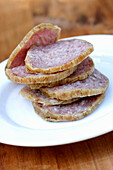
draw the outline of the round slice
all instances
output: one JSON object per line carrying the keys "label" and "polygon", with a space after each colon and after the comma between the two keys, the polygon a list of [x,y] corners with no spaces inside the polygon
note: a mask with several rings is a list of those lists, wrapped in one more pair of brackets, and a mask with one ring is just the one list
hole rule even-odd
{"label": "round slice", "polygon": [[63,85],[49,88],[50,87],[41,88],[40,90],[47,96],[51,98],[55,98],[61,100],[68,100],[74,98],[90,96],[97,95],[105,92],[105,91],[108,86],[109,81],[107,77],[102,74],[97,70],[95,69],[93,73],[86,79],[85,80],[77,81],[76,82]]}
{"label": "round slice", "polygon": [[77,67],[77,68],[74,72],[74,73],[64,79],[62,79],[62,80],[49,83],[44,83],[32,84],[28,86],[32,89],[40,89],[42,87],[52,87],[61,85],[74,82],[78,80],[82,80],[85,79],[93,73],[94,69],[94,65],[93,60],[89,57],[88,57],[81,62],[83,63],[80,63]]}
{"label": "round slice", "polygon": [[21,66],[15,67],[11,69],[6,69],[6,73],[9,79],[17,83],[24,84],[28,84],[43,83],[53,82],[57,80],[57,81],[65,78],[74,72],[77,68],[76,66],[68,70],[63,71],[56,73],[52,74],[48,74],[38,73],[37,74],[29,73],[26,71],[25,65],[23,66]]}
{"label": "round slice", "polygon": [[[27,52],[30,48],[32,45],[43,46],[56,42],[60,36],[60,33],[61,29],[57,26],[51,25],[53,24],[46,23],[42,23],[42,24],[35,26],[32,30],[27,33],[27,34],[14,50],[9,57],[6,67],[6,70],[10,68],[12,68],[25,65],[25,59]],[[7,77],[8,75],[8,73],[10,72],[6,72]]]}
{"label": "round slice", "polygon": [[39,115],[44,119],[48,121],[71,121],[78,120],[83,118],[89,114],[94,111],[99,104],[101,103],[105,96],[105,94],[100,94],[100,95],[84,98],[80,99],[77,101],[71,104],[66,105],[50,106],[44,106],[44,105],[33,102],[33,105],[36,112]]}
{"label": "round slice", "polygon": [[31,101],[39,103],[47,106],[48,105],[53,105],[68,104],[78,100],[79,98],[74,99],[66,101],[56,100],[58,99],[52,99],[45,96],[38,90],[33,90],[31,89],[27,86],[25,86],[20,92],[21,95],[29,100],[31,100]]}
{"label": "round slice", "polygon": [[30,72],[35,72],[50,73],[54,73],[56,72],[65,70],[77,65],[83,61],[93,50],[93,45],[90,43],[86,41],[78,39],[74,39],[70,40],[62,40],[55,43],[50,44],[43,47],[43,46],[38,47],[34,45],[28,51],[25,60],[26,69]]}

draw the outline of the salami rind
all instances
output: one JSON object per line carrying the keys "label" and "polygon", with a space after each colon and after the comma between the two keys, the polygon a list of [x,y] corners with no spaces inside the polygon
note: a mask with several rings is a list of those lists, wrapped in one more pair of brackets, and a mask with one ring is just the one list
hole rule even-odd
{"label": "salami rind", "polygon": [[95,69],[93,73],[86,79],[85,80],[77,81],[76,82],[63,85],[49,88],[50,87],[41,88],[40,90],[47,96],[51,98],[55,98],[61,100],[68,100],[74,98],[89,96],[97,95],[105,92],[108,86],[109,82],[108,78],[101,73],[96,69]]}
{"label": "salami rind", "polygon": [[27,34],[14,50],[9,57],[6,67],[7,68],[5,69],[10,68],[16,67],[21,65],[25,65],[25,60],[24,62],[26,55],[26,54],[29,49],[32,45],[43,46],[47,45],[48,44],[56,42],[60,36],[60,33],[61,29],[57,26],[52,25],[52,24],[47,23],[43,23],[41,24],[40,24],[36,26],[30,31]]}
{"label": "salami rind", "polygon": [[38,102],[36,103],[42,104],[46,106],[50,105],[54,105],[67,104],[71,103],[78,100],[80,98],[72,99],[67,101],[63,101],[49,98],[45,96],[38,90],[33,90],[31,89],[27,86],[25,86],[20,92],[21,95],[29,100],[33,101],[34,102]]}
{"label": "salami rind", "polygon": [[87,78],[88,77],[93,73],[94,69],[94,65],[93,60],[89,57],[88,57],[81,62],[83,63],[80,63],[77,67],[77,68],[74,72],[74,73],[64,79],[57,81],[49,83],[44,83],[32,84],[28,86],[32,89],[40,89],[42,87],[52,87],[62,85],[69,83],[72,83],[78,80],[82,80]]}
{"label": "salami rind", "polygon": [[45,106],[41,104],[35,103],[37,102],[32,102],[35,112],[39,115],[44,119],[48,121],[66,121],[73,121],[81,119],[85,117],[95,110],[100,103],[101,103],[105,96],[105,94],[100,94],[100,95],[89,97],[83,98],[71,104],[66,105],[50,106]]}
{"label": "salami rind", "polygon": [[56,73],[52,74],[48,74],[36,73],[38,74],[29,73],[26,71],[25,66],[17,66],[19,67],[15,67],[11,69],[6,69],[6,73],[9,79],[17,83],[24,84],[31,84],[42,83],[46,83],[50,82],[49,83],[53,82],[57,80],[57,81],[65,78],[74,72],[77,68],[76,66],[68,70],[63,71]]}
{"label": "salami rind", "polygon": [[41,47],[33,46],[28,50],[25,60],[26,70],[27,68],[28,72],[32,72],[53,73],[65,70],[77,65],[81,63],[93,50],[93,45],[90,43],[84,40],[76,39],[72,39],[74,40],[61,40],[55,43],[50,44],[44,47],[40,46]]}

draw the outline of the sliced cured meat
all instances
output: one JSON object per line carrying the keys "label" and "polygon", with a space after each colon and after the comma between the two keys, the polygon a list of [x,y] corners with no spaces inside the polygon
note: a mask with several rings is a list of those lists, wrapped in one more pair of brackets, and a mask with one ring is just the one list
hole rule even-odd
{"label": "sliced cured meat", "polygon": [[71,74],[76,70],[76,66],[68,70],[62,71],[57,73],[51,74],[45,74],[39,73],[35,74],[31,73],[28,73],[25,68],[25,64],[24,66],[21,66],[15,67],[11,69],[6,69],[6,73],[9,79],[17,83],[23,84],[27,84],[42,83],[53,82],[57,80],[60,80],[65,78]]}
{"label": "sliced cured meat", "polygon": [[55,98],[61,100],[68,100],[74,98],[89,96],[91,96],[99,94],[104,93],[107,87],[109,82],[107,77],[102,74],[97,70],[95,69],[93,73],[86,79],[85,80],[77,81],[76,82],[63,85],[49,88],[47,87],[39,89],[46,95],[51,98]]}
{"label": "sliced cured meat", "polygon": [[25,60],[24,62],[26,55],[26,54],[29,49],[32,45],[43,46],[48,45],[48,44],[56,42],[60,36],[60,33],[61,29],[57,26],[55,26],[51,24],[46,23],[42,23],[42,24],[36,26],[29,32],[28,33],[23,39],[20,43],[14,50],[9,57],[8,62],[6,68],[11,68],[16,67],[21,65],[25,65]]}
{"label": "sliced cured meat", "polygon": [[39,103],[45,105],[55,105],[64,104],[68,104],[78,100],[80,98],[72,99],[67,101],[63,101],[55,99],[52,99],[45,96],[38,90],[35,90],[31,89],[27,86],[25,86],[20,92],[21,95],[29,100],[31,100],[31,101]]}
{"label": "sliced cured meat", "polygon": [[43,83],[33,84],[29,85],[31,89],[40,89],[42,87],[52,87],[65,84],[74,82],[78,80],[82,80],[85,79],[93,73],[94,69],[94,64],[91,58],[89,57],[88,57],[81,62],[83,63],[80,63],[77,67],[77,68],[74,73],[64,79],[57,81],[49,83]]}
{"label": "sliced cured meat", "polygon": [[72,39],[74,40],[63,40],[53,43],[50,44],[43,47],[43,46],[38,47],[34,45],[28,50],[27,55],[25,59],[25,63],[26,67],[29,72],[33,72],[52,73],[65,70],[77,65],[83,61],[93,50],[93,45],[90,43],[86,41],[77,39]]}
{"label": "sliced cured meat", "polygon": [[39,115],[44,119],[48,121],[71,121],[78,120],[83,118],[89,114],[96,109],[97,106],[101,103],[105,96],[105,94],[100,94],[100,95],[89,97],[83,98],[71,104],[66,105],[50,106],[44,106],[44,105],[33,102],[33,105],[36,112]]}

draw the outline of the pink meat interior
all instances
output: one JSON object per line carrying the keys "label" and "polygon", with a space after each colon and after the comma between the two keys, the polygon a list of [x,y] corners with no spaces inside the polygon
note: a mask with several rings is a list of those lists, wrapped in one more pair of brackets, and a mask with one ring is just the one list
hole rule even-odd
{"label": "pink meat interior", "polygon": [[69,115],[75,114],[73,115],[80,113],[82,113],[94,104],[99,97],[101,97],[101,95],[97,95],[99,96],[88,97],[81,99],[71,104],[66,105],[50,106],[44,106],[40,104],[37,104],[45,110],[47,109],[48,110],[51,112],[54,112],[56,114],[61,114],[61,115],[65,114],[63,115],[68,114],[68,115],[71,114]]}
{"label": "pink meat interior", "polygon": [[[39,76],[37,77],[44,75],[49,75],[49,72],[48,74],[36,73],[28,73],[26,70],[25,65],[20,65],[20,66],[12,68],[12,73],[17,76],[25,78],[26,77],[30,77],[33,76],[31,77]],[[93,63],[89,57],[86,58],[86,59],[82,61],[82,62],[78,67],[76,71],[71,75],[68,77],[73,78],[75,76],[83,74],[85,74],[85,72],[87,72],[90,68],[90,66],[91,68]]]}
{"label": "pink meat interior", "polygon": [[94,67],[93,61],[89,58],[91,57],[88,57],[82,61],[77,67],[77,68],[74,73],[69,76],[69,78],[72,78],[76,76],[86,74],[86,72],[87,72],[93,67]]}
{"label": "pink meat interior", "polygon": [[108,79],[102,74],[97,70],[95,68],[95,71],[86,79],[80,81],[76,81],[76,82],[63,85],[49,88],[44,88],[50,92],[54,92],[61,91],[61,92],[66,91],[70,91],[74,89],[96,89],[104,87],[107,83],[108,81]]}
{"label": "pink meat interior", "polygon": [[50,74],[36,73],[28,73],[26,70],[25,65],[22,66],[13,67],[11,70],[11,72],[16,76],[18,76],[22,78],[31,77],[37,77],[35,76],[39,77],[43,75],[44,76],[45,74],[45,76]]}
{"label": "pink meat interior", "polygon": [[42,30],[41,30],[35,33],[29,40],[25,45],[23,49],[19,52],[12,63],[10,68],[16,67],[21,65],[21,66],[25,65],[25,60],[24,62],[26,55],[26,54],[29,49],[32,45],[43,46],[48,45],[46,44],[54,43],[56,39],[57,35],[57,30],[49,29],[44,29]]}
{"label": "pink meat interior", "polygon": [[39,47],[35,46],[31,47],[27,54],[28,58],[27,58],[30,63],[31,63],[32,67],[37,68],[43,68],[54,67],[62,65],[67,63],[75,59],[88,50],[91,46],[91,44],[87,42],[79,40],[69,40],[65,41],[61,41],[54,43],[48,45],[43,47],[41,46]]}

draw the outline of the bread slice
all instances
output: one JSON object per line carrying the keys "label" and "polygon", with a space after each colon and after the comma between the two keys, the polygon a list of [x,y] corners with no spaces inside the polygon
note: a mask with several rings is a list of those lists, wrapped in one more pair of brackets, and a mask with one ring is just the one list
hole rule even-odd
{"label": "bread slice", "polygon": [[25,63],[27,71],[30,72],[34,73],[38,72],[45,73],[54,73],[60,71],[66,70],[71,68],[72,67],[76,66],[82,62],[93,50],[93,45],[90,43],[84,40],[76,39],[73,39],[69,40],[62,40],[55,42],[57,43],[52,43],[46,46],[42,46],[38,47],[34,45],[28,50],[27,55],[25,59]]}
{"label": "bread slice", "polygon": [[17,83],[24,84],[29,84],[42,83],[46,83],[50,82],[49,83],[53,82],[57,80],[57,81],[65,78],[72,74],[77,68],[76,66],[70,69],[63,71],[51,74],[36,73],[38,74],[29,73],[26,71],[25,66],[17,66],[19,67],[15,67],[10,69],[6,69],[6,73],[9,79]]}
{"label": "bread slice", "polygon": [[28,86],[32,89],[40,89],[42,87],[52,87],[61,85],[69,83],[72,83],[78,80],[82,80],[87,78],[88,77],[93,73],[94,69],[94,65],[93,60],[89,57],[88,57],[81,62],[83,63],[80,63],[77,67],[77,68],[74,72],[74,73],[64,79],[57,81],[49,83],[42,83],[32,84]]}
{"label": "bread slice", "polygon": [[93,73],[86,79],[85,80],[77,81],[76,82],[63,85],[54,87],[49,87],[41,88],[40,90],[47,96],[51,98],[55,98],[61,100],[69,100],[73,98],[75,98],[89,96],[97,95],[105,92],[105,91],[108,86],[109,82],[108,78],[101,73],[96,69],[95,69]]}
{"label": "bread slice", "polygon": [[72,121],[81,119],[85,117],[95,110],[97,106],[101,103],[105,96],[105,94],[101,94],[99,95],[90,97],[82,98],[79,100],[73,103],[66,105],[50,106],[45,106],[41,104],[35,103],[37,102],[32,102],[34,108],[37,114],[41,116],[44,119],[48,121],[66,121]]}
{"label": "bread slice", "polygon": [[47,106],[49,105],[53,105],[68,104],[78,100],[80,98],[72,99],[65,101],[54,99],[49,98],[43,95],[39,90],[35,90],[31,89],[27,86],[25,86],[20,92],[21,95],[29,100],[33,101],[34,102],[38,102],[36,103],[42,104]]}

